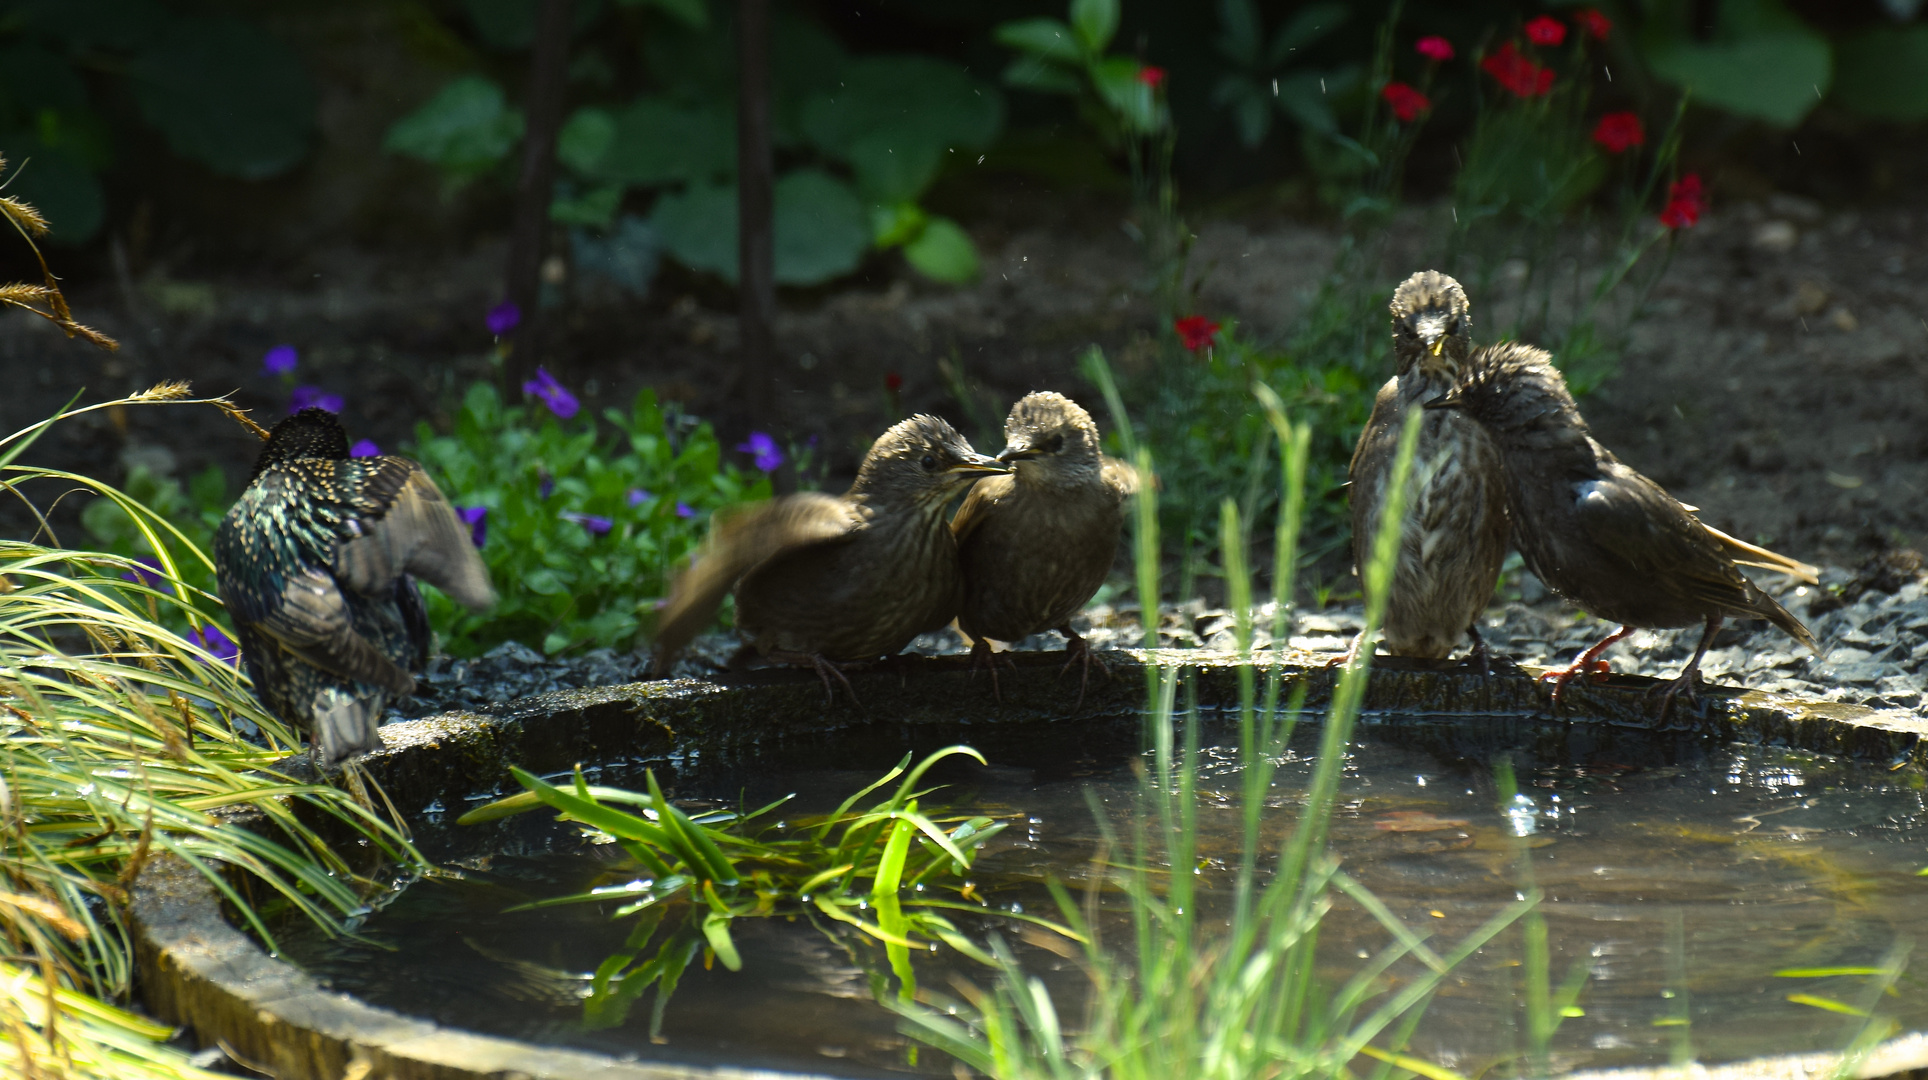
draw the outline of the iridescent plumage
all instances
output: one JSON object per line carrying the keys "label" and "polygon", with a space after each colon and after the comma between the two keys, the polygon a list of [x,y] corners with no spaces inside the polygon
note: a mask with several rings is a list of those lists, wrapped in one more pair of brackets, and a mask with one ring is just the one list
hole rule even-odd
{"label": "iridescent plumage", "polygon": [[377,727],[389,699],[414,691],[413,675],[426,664],[431,638],[415,577],[430,582],[473,610],[494,602],[486,568],[469,540],[470,532],[418,464],[395,456],[349,458],[347,438],[332,413],[311,407],[288,417],[273,428],[247,487],[218,528],[213,546],[218,582],[258,697],[270,711],[309,733],[316,761],[325,766],[382,746]]}

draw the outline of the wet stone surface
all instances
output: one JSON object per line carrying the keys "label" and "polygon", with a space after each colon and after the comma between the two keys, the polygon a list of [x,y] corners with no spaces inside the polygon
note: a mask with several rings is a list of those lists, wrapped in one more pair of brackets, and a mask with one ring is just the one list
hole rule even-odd
{"label": "wet stone surface", "polygon": [[[1809,699],[1907,710],[1928,716],[1928,678],[1921,669],[1928,656],[1928,583],[1917,573],[1899,575],[1828,568],[1818,587],[1777,588],[1765,577],[1758,582],[1808,625],[1822,648],[1817,656],[1763,620],[1726,625],[1701,664],[1706,680]],[[423,717],[454,709],[473,709],[555,690],[615,685],[649,678],[649,656],[604,650],[553,658],[513,642],[472,660],[434,659],[415,696],[392,706],[389,721]],[[1557,600],[1527,575],[1520,592],[1526,599],[1492,606],[1482,620],[1482,632],[1494,653],[1536,668],[1563,665],[1616,628]],[[1697,628],[1635,632],[1604,654],[1616,673],[1672,678],[1688,659],[1701,631]],[[1235,620],[1230,612],[1194,599],[1163,611],[1158,646],[1229,651],[1236,647]],[[1290,647],[1342,654],[1364,621],[1357,605],[1299,614],[1288,633]],[[1098,649],[1136,647],[1143,637],[1137,606],[1100,604],[1085,611],[1073,624]],[[733,634],[713,633],[700,637],[672,673],[700,677],[727,670],[740,650]],[[907,651],[926,656],[966,654],[966,640],[950,629],[916,638]],[[1273,610],[1269,604],[1255,612],[1255,648],[1270,648]],[[1024,651],[1063,649],[1062,635],[1047,631],[1018,644]]]}

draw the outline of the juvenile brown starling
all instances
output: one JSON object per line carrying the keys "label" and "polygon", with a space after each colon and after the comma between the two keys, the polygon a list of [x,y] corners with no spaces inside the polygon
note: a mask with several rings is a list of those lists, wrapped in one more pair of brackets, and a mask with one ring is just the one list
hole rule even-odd
{"label": "juvenile brown starling", "polygon": [[1099,431],[1087,412],[1070,399],[1054,392],[1034,392],[1015,403],[1004,426],[1007,444],[997,460],[1013,464],[1013,474],[986,479],[973,487],[952,523],[963,565],[966,593],[958,618],[960,628],[973,639],[973,663],[990,663],[995,694],[997,674],[987,638],[1012,643],[1049,628],[1066,636],[1067,665],[1081,661],[1080,702],[1090,666],[1097,661],[1069,622],[1103,583],[1113,563],[1122,529],[1124,501],[1136,490],[1136,471],[1128,464],[1101,454]]}
{"label": "juvenile brown starling", "polygon": [[1618,632],[1587,651],[1569,668],[1550,674],[1558,691],[1579,674],[1603,675],[1607,666],[1596,658],[1609,644],[1637,628],[1672,628],[1704,623],[1704,633],[1681,675],[1666,686],[1662,713],[1678,693],[1693,703],[1698,665],[1725,618],[1766,618],[1812,650],[1816,644],[1807,627],[1739,572],[1740,565],[1776,570],[1811,583],[1817,579],[1814,567],[1730,537],[1701,523],[1689,509],[1595,441],[1547,352],[1530,346],[1507,343],[1480,349],[1452,391],[1427,407],[1457,410],[1478,421],[1492,435],[1503,455],[1516,544],[1529,568],[1550,589],[1598,617],[1622,624]]}
{"label": "juvenile brown starling", "polygon": [[313,756],[323,767],[382,746],[377,728],[389,698],[410,693],[431,645],[425,610],[414,579],[426,580],[472,610],[487,607],[494,599],[487,572],[464,525],[419,464],[393,456],[351,458],[345,434],[333,413],[309,407],[277,423],[265,443],[249,483],[218,529],[213,544],[219,591],[235,624],[241,654],[263,706],[310,735]]}
{"label": "juvenile brown starling", "polygon": [[[1510,531],[1500,453],[1490,436],[1474,421],[1453,411],[1430,411],[1424,416],[1413,463],[1413,479],[1384,618],[1384,643],[1393,656],[1444,658],[1464,636],[1472,636],[1475,660],[1484,667],[1487,653],[1475,623],[1492,597],[1506,551]],[[1471,352],[1470,304],[1457,280],[1432,270],[1412,274],[1396,291],[1390,304],[1397,374],[1382,385],[1350,465],[1350,504],[1355,566],[1363,573],[1371,553],[1407,411],[1448,392]]]}
{"label": "juvenile brown starling", "polygon": [[829,692],[832,675],[850,687],[837,665],[898,653],[917,634],[938,630],[955,617],[964,594],[957,547],[945,522],[946,507],[962,490],[983,475],[1008,471],[1008,467],[980,454],[944,420],[919,414],[892,427],[869,449],[853,486],[842,496],[803,492],[719,516],[705,547],[674,584],[657,631],[657,668],[659,673],[713,617],[725,594],[735,591],[737,629],[769,660],[815,667]]}

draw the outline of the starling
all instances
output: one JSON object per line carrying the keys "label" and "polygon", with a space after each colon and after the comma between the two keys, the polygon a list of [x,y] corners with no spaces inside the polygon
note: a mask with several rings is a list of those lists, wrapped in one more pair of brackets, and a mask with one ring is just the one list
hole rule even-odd
{"label": "starling", "polygon": [[1607,665],[1596,658],[1610,644],[1637,628],[1669,628],[1705,624],[1699,644],[1680,676],[1666,685],[1662,714],[1678,694],[1694,702],[1698,665],[1725,618],[1764,617],[1812,650],[1816,643],[1806,626],[1739,572],[1742,565],[1779,571],[1813,584],[1818,578],[1814,567],[1730,537],[1701,523],[1690,508],[1620,461],[1594,439],[1547,352],[1530,346],[1506,343],[1479,350],[1452,391],[1426,407],[1458,410],[1487,428],[1503,455],[1515,541],[1529,569],[1553,591],[1600,618],[1621,624],[1620,630],[1584,653],[1572,666],[1545,676],[1555,680],[1555,700],[1568,681],[1581,674],[1604,675]]}
{"label": "starling", "polygon": [[657,665],[659,673],[713,617],[725,594],[735,591],[737,628],[763,656],[779,662],[814,666],[830,693],[832,675],[850,688],[838,665],[897,653],[917,635],[942,628],[956,616],[964,591],[956,544],[944,520],[950,501],[982,475],[1008,471],[1008,467],[980,454],[944,420],[920,414],[893,426],[871,446],[850,489],[842,496],[802,492],[719,516],[705,547],[674,583],[657,631]]}
{"label": "starling", "polygon": [[425,666],[431,641],[425,609],[414,579],[426,580],[472,610],[494,602],[487,572],[464,525],[419,464],[394,456],[350,458],[346,435],[332,412],[309,407],[279,422],[269,435],[247,486],[216,532],[213,552],[220,594],[235,624],[239,646],[258,697],[267,709],[309,734],[314,758],[324,768],[382,746],[378,726],[388,700],[414,691],[412,674]]}
{"label": "starling", "polygon": [[1013,464],[1013,474],[986,479],[973,487],[952,523],[963,565],[966,594],[958,618],[960,628],[973,639],[972,662],[990,664],[995,694],[997,676],[987,638],[1012,643],[1049,628],[1066,636],[1067,665],[1081,661],[1080,702],[1092,663],[1099,663],[1069,622],[1104,582],[1112,566],[1122,529],[1124,500],[1136,490],[1137,474],[1129,464],[1101,454],[1099,430],[1087,412],[1070,399],[1053,392],[1034,392],[1015,403],[1005,423],[1006,446],[997,460]]}
{"label": "starling", "polygon": [[[1510,528],[1500,451],[1486,431],[1468,417],[1451,411],[1426,412],[1414,459],[1414,479],[1384,617],[1384,643],[1393,656],[1445,658],[1463,637],[1472,636],[1475,661],[1485,668],[1486,650],[1475,623],[1493,595],[1507,547]],[[1350,504],[1355,566],[1362,570],[1368,562],[1407,411],[1449,391],[1472,351],[1470,305],[1458,281],[1434,270],[1412,274],[1395,292],[1390,303],[1397,373],[1381,387],[1350,464]]]}

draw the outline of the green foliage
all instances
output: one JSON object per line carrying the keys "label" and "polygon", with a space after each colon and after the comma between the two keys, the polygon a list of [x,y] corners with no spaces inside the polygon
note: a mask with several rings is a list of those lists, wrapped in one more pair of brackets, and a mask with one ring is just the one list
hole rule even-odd
{"label": "green foliage", "polygon": [[[665,593],[668,574],[702,537],[711,511],[771,494],[767,477],[726,464],[711,428],[659,407],[651,391],[641,391],[629,411],[606,410],[602,425],[588,415],[561,422],[541,407],[505,406],[492,386],[478,383],[468,391],[450,434],[438,435],[424,422],[408,452],[425,466],[454,504],[486,507],[486,541],[481,550],[501,600],[488,613],[470,614],[433,590],[427,596],[432,621],[451,655],[474,655],[507,640],[538,643],[548,655],[579,647],[619,647],[633,642]],[[606,532],[591,526],[606,520]]]}
{"label": "green foliage", "polygon": [[[917,55],[848,56],[819,26],[779,11],[772,62],[773,139],[783,152],[775,193],[776,278],[781,284],[812,285],[848,274],[870,250],[902,246],[912,267],[937,280],[956,282],[973,278],[978,265],[974,245],[954,221],[924,214],[916,203],[958,153],[987,150],[1002,128],[1003,104],[997,93],[951,62]],[[658,8],[687,8],[673,25],[650,23],[640,45],[657,89],[631,98],[587,103],[568,116],[558,138],[558,160],[570,174],[550,213],[556,221],[610,230],[633,192],[655,196],[649,219],[663,252],[689,267],[736,280],[736,64],[733,27],[685,17],[703,8],[678,0]],[[520,126],[499,85],[478,74],[461,78],[391,128],[388,149],[431,162],[459,181],[497,168],[520,139]],[[505,46],[527,43],[528,0],[470,0],[470,14],[491,42]],[[877,214],[902,212],[897,230],[881,235],[870,224]],[[633,19],[591,20],[620,38],[630,35]]]}
{"label": "green foliage", "polygon": [[1106,55],[1118,22],[1118,0],[1070,0],[1069,23],[1049,18],[1034,18],[1004,23],[995,30],[996,41],[1018,54],[1003,74],[1007,85],[1047,93],[1070,95],[1077,99],[1083,116],[1109,145],[1119,149],[1170,129],[1170,115],[1153,83],[1163,74],[1148,74],[1152,69],[1128,56]]}
{"label": "green foliage", "polygon": [[1835,68],[1830,42],[1775,0],[1721,0],[1713,40],[1702,42],[1690,32],[1687,7],[1663,5],[1643,29],[1642,44],[1646,61],[1657,75],[1689,91],[1696,101],[1789,128],[1799,123],[1828,90]]}
{"label": "green foliage", "polygon": [[[970,747],[954,746],[933,753],[911,768],[911,757],[822,817],[787,820],[780,829],[768,818],[787,798],[752,812],[707,814],[695,819],[666,799],[652,772],[647,774],[647,792],[589,786],[578,767],[571,787],[558,787],[518,768],[510,771],[526,792],[470,811],[459,822],[473,825],[545,806],[614,840],[631,858],[604,875],[612,884],[527,905],[531,907],[617,902],[614,918],[636,920],[622,950],[598,965],[585,1004],[585,1022],[592,1028],[616,1026],[649,988],[656,987],[650,1031],[659,1036],[663,1011],[685,969],[701,950],[734,972],[743,966],[730,930],[737,918],[805,918],[825,931],[841,923],[882,946],[905,1001],[916,991],[909,953],[944,945],[989,964],[993,959],[939,912],[950,908],[1052,925],[971,903],[964,877],[981,845],[1006,827],[988,817],[934,819],[920,812],[918,783],[932,765],[955,754],[985,760]],[[902,777],[892,794],[866,810],[854,809],[860,800]],[[873,991],[883,997],[882,975],[873,978]],[[640,815],[617,807],[639,807]]]}
{"label": "green foliage", "polygon": [[1328,84],[1347,81],[1346,72],[1303,68],[1291,63],[1295,52],[1307,49],[1337,29],[1349,15],[1346,5],[1333,2],[1315,3],[1298,10],[1277,29],[1268,48],[1264,42],[1261,14],[1255,0],[1219,0],[1220,33],[1218,48],[1230,67],[1214,90],[1214,102],[1233,111],[1241,140],[1248,148],[1261,145],[1271,130],[1274,108],[1308,131],[1324,135],[1336,135],[1339,123],[1329,104]]}
{"label": "green foliage", "polygon": [[1895,28],[1875,27],[1844,38],[1837,46],[1836,76],[1832,92],[1833,99],[1845,107],[1874,118],[1899,122],[1917,122],[1928,118],[1928,24]]}
{"label": "green foliage", "polygon": [[[185,489],[177,478],[159,475],[138,464],[130,470],[122,497],[103,495],[88,502],[81,513],[81,523],[99,550],[134,560],[155,560],[159,555],[151,528],[144,525],[140,510],[130,510],[129,501],[171,523],[182,541],[199,551],[211,551],[214,532],[231,504],[226,477],[219,466],[213,465],[191,479]],[[211,596],[216,591],[212,567],[191,561],[178,565],[177,574],[192,589]],[[181,614],[170,608],[162,618]],[[193,624],[174,624],[190,628]]]}
{"label": "green foliage", "polygon": [[[501,87],[481,76],[464,76],[451,82],[418,109],[395,122],[384,139],[385,150],[433,163],[458,182],[484,172],[501,162],[522,137],[524,122],[520,112],[509,107]],[[577,131],[574,140],[579,147],[584,136]]]}
{"label": "green foliage", "polygon": [[[134,101],[133,114],[162,136],[174,152],[224,175],[256,180],[285,173],[307,155],[314,134],[317,94],[297,53],[253,23],[235,18],[177,13],[152,0],[16,0],[0,20],[0,150],[16,161],[33,161],[10,190],[40,207],[59,222],[52,235],[64,244],[86,241],[100,228],[106,209],[98,174],[114,163],[117,119],[128,111],[109,108],[99,84],[104,79]],[[80,77],[83,70],[103,76],[93,81]]]}

